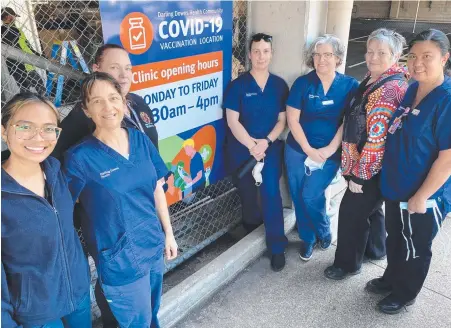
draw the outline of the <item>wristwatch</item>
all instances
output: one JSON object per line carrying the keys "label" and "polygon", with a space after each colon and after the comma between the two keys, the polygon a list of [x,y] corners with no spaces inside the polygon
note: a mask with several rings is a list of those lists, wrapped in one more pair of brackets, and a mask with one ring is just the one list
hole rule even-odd
{"label": "wristwatch", "polygon": [[268,145],[269,146],[274,142],[272,141],[267,137],[265,137],[266,141],[267,139]]}

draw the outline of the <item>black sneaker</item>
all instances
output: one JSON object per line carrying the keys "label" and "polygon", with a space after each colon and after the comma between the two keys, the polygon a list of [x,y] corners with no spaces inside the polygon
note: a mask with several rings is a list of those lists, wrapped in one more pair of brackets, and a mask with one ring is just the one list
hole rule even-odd
{"label": "black sneaker", "polygon": [[380,295],[384,295],[390,293],[391,293],[392,289],[391,285],[385,281],[384,281],[382,277],[374,279],[373,279],[369,281],[366,285],[365,289],[370,292],[376,294]]}
{"label": "black sneaker", "polygon": [[300,249],[300,258],[304,261],[308,261],[312,258],[313,250],[316,245],[316,243],[310,244],[311,243],[302,242]]}
{"label": "black sneaker", "polygon": [[331,236],[328,237],[322,240],[320,240],[320,248],[323,250],[328,250],[326,249],[330,248],[331,244]]}
{"label": "black sneaker", "polygon": [[360,269],[354,272],[348,272],[343,270],[343,269],[336,267],[333,265],[325,269],[324,274],[327,278],[334,280],[342,280],[350,276],[359,274],[361,271]]}
{"label": "black sneaker", "polygon": [[404,310],[407,310],[407,306],[411,306],[415,303],[415,299],[405,302],[398,299],[392,294],[390,294],[379,302],[376,307],[382,312],[386,314],[395,314],[399,313]]}
{"label": "black sneaker", "polygon": [[280,271],[284,268],[285,264],[285,254],[283,253],[279,253],[281,254],[273,254],[271,257],[271,266],[272,270],[276,272]]}

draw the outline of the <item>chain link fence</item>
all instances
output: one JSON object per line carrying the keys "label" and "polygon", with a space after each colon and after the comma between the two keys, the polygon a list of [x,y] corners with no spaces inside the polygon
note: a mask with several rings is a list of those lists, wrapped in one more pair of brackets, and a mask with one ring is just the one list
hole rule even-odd
{"label": "chain link fence", "polygon": [[[4,20],[2,15],[2,71],[1,97],[2,105],[20,91],[30,91],[44,93],[58,106],[63,119],[79,99],[80,91],[80,82],[91,67],[96,51],[103,43],[99,5],[99,1],[50,1],[2,0],[2,8],[9,7],[19,16],[13,21]],[[173,205],[169,208],[175,236],[179,246],[179,258],[166,264],[166,271],[169,271],[213,242],[237,224],[241,218],[240,200],[233,185],[228,178],[208,187]],[[235,0],[233,8],[232,80],[247,69],[247,1]],[[92,259],[90,258],[93,285],[97,277]],[[101,314],[93,301],[93,314],[96,319]],[[83,243],[83,237],[80,231],[80,238]]]}
{"label": "chain link fence", "polygon": [[97,49],[102,43],[100,15],[97,1],[43,1],[3,0],[2,8],[8,7],[19,16],[13,19],[13,15],[2,10],[2,104],[19,91],[32,91],[45,94],[55,102],[58,106],[70,104],[78,100],[80,89],[80,81],[89,70],[94,55]]}

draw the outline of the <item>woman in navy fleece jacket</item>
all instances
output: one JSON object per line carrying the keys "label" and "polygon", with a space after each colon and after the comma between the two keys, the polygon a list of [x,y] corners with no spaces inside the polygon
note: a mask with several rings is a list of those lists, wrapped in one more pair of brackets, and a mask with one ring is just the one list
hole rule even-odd
{"label": "woman in navy fleece jacket", "polygon": [[58,328],[62,327],[91,328],[91,322],[89,287],[89,269],[73,224],[73,202],[65,179],[60,169],[59,161],[49,156],[55,146],[61,129],[57,127],[58,113],[52,103],[38,95],[30,93],[25,93],[14,96],[2,110],[2,138],[6,142],[11,153],[10,157],[2,163],[1,182],[2,245],[1,254],[1,308],[2,328],[17,327],[33,327]]}

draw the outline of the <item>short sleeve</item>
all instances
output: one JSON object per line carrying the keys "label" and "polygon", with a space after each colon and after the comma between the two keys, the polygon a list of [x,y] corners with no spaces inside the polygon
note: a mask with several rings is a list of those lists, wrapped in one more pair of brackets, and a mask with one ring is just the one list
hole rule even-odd
{"label": "short sleeve", "polygon": [[78,103],[61,123],[60,126],[62,130],[55,147],[52,153],[52,156],[62,161],[63,154],[71,147],[79,143],[82,139],[91,134],[94,130],[95,126],[91,119],[88,118],[83,111],[80,103]]}
{"label": "short sleeve", "polygon": [[285,112],[286,110],[286,104],[289,93],[289,88],[286,82],[282,79],[280,85],[280,91],[279,89],[280,95],[280,112]]}
{"label": "short sleeve", "polygon": [[356,79],[352,78],[347,89],[347,91],[344,106],[342,113],[340,117],[340,122],[342,123],[346,115],[347,111],[350,107],[350,104],[353,98],[354,98],[358,91],[359,85],[358,81]]}
{"label": "short sleeve", "polygon": [[63,171],[65,175],[74,203],[74,205],[84,188],[86,184],[86,176],[80,165],[76,160],[72,154],[66,153],[64,160]]}
{"label": "short sleeve", "polygon": [[349,89],[348,94],[349,100],[351,100],[353,96],[354,97],[357,92],[359,87],[359,83],[356,79],[352,78],[351,83],[351,85]]}
{"label": "short sleeve", "polygon": [[228,86],[224,95],[223,104],[224,109],[229,109],[235,111],[240,112],[241,102],[240,90],[240,86],[239,79],[237,79],[231,82],[230,82]]}
{"label": "short sleeve", "polygon": [[294,108],[300,110],[302,109],[302,99],[304,92],[304,87],[305,83],[303,77],[299,77],[293,84],[290,91],[289,92],[287,102],[286,100],[286,105]]}
{"label": "short sleeve", "polygon": [[157,149],[156,148],[150,140],[151,139],[146,138],[149,142],[147,143],[149,148],[151,160],[153,164],[157,174],[157,179],[159,180],[164,177],[166,177],[169,173],[169,171],[166,166]]}
{"label": "short sleeve", "polygon": [[451,96],[448,96],[447,100],[443,102],[442,106],[438,109],[440,113],[438,116],[434,134],[438,145],[439,151],[451,149],[451,130],[449,127],[449,122],[451,122]]}

